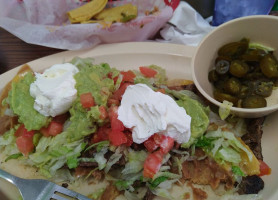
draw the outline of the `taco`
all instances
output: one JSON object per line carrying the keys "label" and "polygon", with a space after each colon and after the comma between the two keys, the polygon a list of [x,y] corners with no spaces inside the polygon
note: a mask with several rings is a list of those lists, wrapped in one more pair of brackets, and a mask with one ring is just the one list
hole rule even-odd
{"label": "taco", "polygon": [[[195,199],[220,198],[228,195],[255,198],[257,193],[264,188],[264,183],[260,176],[270,173],[270,169],[263,161],[260,143],[264,118],[254,119],[243,119],[235,117],[229,117],[224,121],[214,112],[215,108],[209,104],[198,92],[192,81],[184,80],[167,80],[165,69],[155,65],[141,67],[137,70],[119,71],[106,63],[94,64],[90,58],[74,58],[71,62],[53,66],[42,73],[27,72],[12,81],[7,87],[8,92],[2,95],[0,139],[1,161],[1,168],[12,171],[25,178],[43,177],[95,199],[152,199],[158,197],[169,199]],[[202,187],[208,185],[208,191]],[[267,167],[262,170],[262,165]]]}

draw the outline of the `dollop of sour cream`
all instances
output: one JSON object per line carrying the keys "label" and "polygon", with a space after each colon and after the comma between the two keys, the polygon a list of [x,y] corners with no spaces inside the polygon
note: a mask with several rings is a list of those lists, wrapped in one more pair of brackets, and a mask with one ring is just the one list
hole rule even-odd
{"label": "dollop of sour cream", "polygon": [[118,119],[123,122],[124,126],[132,129],[132,133],[133,141],[139,144],[145,141],[155,133],[163,134],[171,137],[179,143],[183,143],[188,142],[191,134],[190,126],[191,122],[191,117],[187,115],[186,110],[182,107],[178,106],[176,102],[169,96],[159,92],[155,92],[145,84],[138,84],[134,85],[128,86],[122,98],[121,104],[118,110]]}
{"label": "dollop of sour cream", "polygon": [[73,102],[77,96],[77,91],[75,87],[76,82],[73,76],[79,71],[75,65],[68,63],[63,64],[58,64],[54,65],[50,68],[45,70],[42,74],[40,73],[35,73],[36,79],[30,86],[30,93],[33,98],[35,98],[34,109],[40,113],[45,116],[51,116],[53,117],[66,112],[71,106]]}

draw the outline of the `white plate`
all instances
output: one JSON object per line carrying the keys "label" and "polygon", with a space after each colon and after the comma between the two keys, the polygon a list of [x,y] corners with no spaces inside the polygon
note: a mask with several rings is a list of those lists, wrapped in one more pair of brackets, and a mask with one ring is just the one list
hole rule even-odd
{"label": "white plate", "polygon": [[[51,66],[51,65],[71,60],[74,56],[85,57],[94,57],[96,63],[107,62],[111,67],[115,67],[121,70],[136,69],[140,66],[154,64],[158,65],[166,69],[167,75],[170,79],[176,78],[191,79],[190,63],[192,57],[195,52],[195,48],[183,45],[169,44],[146,42],[135,42],[133,43],[127,43],[103,45],[97,47],[91,50],[83,51],[69,51],[56,54],[39,59],[28,63],[34,71],[40,71]],[[278,151],[278,133],[276,133],[278,129],[278,114],[277,112],[267,117],[265,124],[262,143],[263,149],[264,160],[272,169],[272,174],[269,176],[264,176],[263,178],[265,182],[265,189],[262,191],[263,199],[278,200],[278,160],[276,154]],[[12,79],[19,69],[19,67],[0,75],[0,91],[2,90],[6,83]],[[16,199],[14,190],[10,189],[10,185],[8,185],[2,181],[0,183],[0,188],[5,191],[8,191],[10,198]],[[26,177],[23,170],[8,168],[7,170],[20,177]],[[1,163],[1,168],[5,167],[5,165]]]}

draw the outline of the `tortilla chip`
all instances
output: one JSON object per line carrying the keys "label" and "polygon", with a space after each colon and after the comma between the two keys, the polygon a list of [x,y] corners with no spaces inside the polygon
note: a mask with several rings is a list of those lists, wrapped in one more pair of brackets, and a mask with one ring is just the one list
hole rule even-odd
{"label": "tortilla chip", "polygon": [[260,164],[258,160],[255,156],[250,148],[244,142],[241,138],[237,138],[241,143],[248,151],[252,153],[252,160],[250,161],[246,153],[246,152],[243,151],[240,153],[242,160],[240,164],[240,167],[245,174],[250,176],[255,175],[259,175],[260,173]]}
{"label": "tortilla chip", "polygon": [[103,10],[106,5],[108,1],[109,0],[94,0],[80,7],[70,11],[67,13],[70,21],[72,22],[70,23],[79,23],[81,22],[90,20],[92,17],[98,13]]}
{"label": "tortilla chip", "polygon": [[168,80],[167,82],[167,86],[169,87],[184,86],[188,85],[193,84],[193,81],[184,79],[171,79],[173,80]]}
{"label": "tortilla chip", "polygon": [[94,19],[98,20],[102,20],[106,22],[126,22],[137,17],[138,12],[137,10],[137,6],[136,6],[132,4],[126,4],[121,6],[110,8],[108,8],[103,10],[98,14],[94,16]]}
{"label": "tortilla chip", "polygon": [[30,67],[30,66],[26,64],[22,66],[19,70],[16,76],[8,83],[6,85],[3,89],[0,95],[0,116],[3,116],[7,107],[7,105],[3,106],[2,103],[3,100],[8,97],[8,93],[11,89],[12,85],[12,82],[16,82],[20,79],[28,72],[33,72],[33,71]]}

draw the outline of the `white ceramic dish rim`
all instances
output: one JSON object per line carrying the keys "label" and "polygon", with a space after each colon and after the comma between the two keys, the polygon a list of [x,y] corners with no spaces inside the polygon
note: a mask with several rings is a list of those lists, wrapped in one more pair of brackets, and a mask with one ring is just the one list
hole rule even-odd
{"label": "white ceramic dish rim", "polygon": [[[205,36],[198,46],[194,55],[192,59],[191,66],[191,68],[193,80],[196,86],[201,93],[207,99],[211,102],[219,107],[220,107],[222,103],[214,99],[214,98],[207,94],[207,92],[201,87],[196,78],[194,70],[194,61],[199,48],[201,48],[204,42],[205,44],[207,39],[207,38],[211,37],[212,34],[220,29],[225,29],[225,27],[230,25],[231,24],[239,22],[237,21],[241,21],[245,20],[247,21],[251,19],[253,19],[251,20],[258,18],[274,19],[277,20],[277,16],[261,15],[257,15],[255,16],[249,16],[235,19],[225,23],[215,29]],[[270,113],[278,109],[278,104],[275,105],[273,105],[262,108],[248,109],[233,107],[232,106],[230,110],[233,112],[240,113],[253,114],[263,112]]]}

